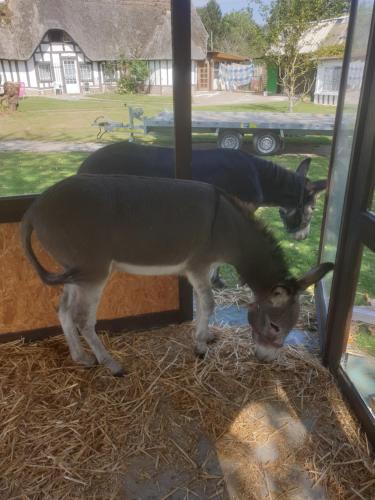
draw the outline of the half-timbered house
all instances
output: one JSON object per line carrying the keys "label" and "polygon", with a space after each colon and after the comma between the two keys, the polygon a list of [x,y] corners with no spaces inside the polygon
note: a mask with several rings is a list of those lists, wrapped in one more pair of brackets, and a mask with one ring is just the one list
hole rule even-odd
{"label": "half-timbered house", "polygon": [[[114,85],[118,76],[115,63],[121,58],[134,58],[147,61],[150,72],[148,85],[151,92],[165,93],[172,89],[172,60],[170,0],[0,0],[0,81],[23,82],[28,94],[66,93],[71,94],[103,90]],[[207,33],[194,7],[192,13],[192,85],[196,88],[198,80],[198,63],[206,59]]]}

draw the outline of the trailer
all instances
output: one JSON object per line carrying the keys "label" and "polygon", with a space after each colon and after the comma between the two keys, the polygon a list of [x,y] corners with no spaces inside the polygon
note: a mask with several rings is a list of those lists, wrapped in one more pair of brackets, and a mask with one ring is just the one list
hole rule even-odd
{"label": "trailer", "polygon": [[[228,149],[240,149],[245,135],[249,134],[253,135],[253,146],[258,155],[270,155],[275,154],[281,150],[284,142],[284,138],[288,136],[305,135],[322,135],[329,136],[333,135],[335,115],[331,114],[292,113],[274,112],[239,112],[217,111],[192,111],[192,132],[214,133],[217,137],[217,144],[219,148]],[[134,140],[134,133],[141,130],[146,134],[163,131],[172,130],[174,126],[174,115],[172,111],[164,111],[153,117],[144,117],[142,108],[129,106],[129,124],[117,123],[110,120],[93,122],[92,126],[101,126],[98,137],[117,128],[127,129],[130,134],[130,140]],[[135,126],[135,120],[141,121],[140,125]]]}
{"label": "trailer", "polygon": [[[269,155],[277,153],[282,148],[285,136],[306,135],[333,135],[335,115],[331,114],[310,114],[304,113],[260,112],[192,111],[192,128],[194,132],[216,133],[218,147],[226,149],[240,149],[244,136],[250,133],[253,137],[253,145],[257,154],[264,155]],[[173,112],[163,112],[151,118],[144,118],[144,133],[149,133],[173,128],[174,121]]]}

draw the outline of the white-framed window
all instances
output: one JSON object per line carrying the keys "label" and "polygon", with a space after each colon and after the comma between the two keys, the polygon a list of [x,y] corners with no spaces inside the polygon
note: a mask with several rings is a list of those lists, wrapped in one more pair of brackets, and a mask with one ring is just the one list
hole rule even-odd
{"label": "white-framed window", "polygon": [[322,90],[328,92],[338,92],[339,90],[342,67],[340,66],[333,66],[324,68],[322,86]]}
{"label": "white-framed window", "polygon": [[77,78],[75,65],[75,61],[72,59],[63,59],[64,75],[66,84],[76,84],[77,82]]}
{"label": "white-framed window", "polygon": [[103,66],[103,72],[104,82],[108,83],[115,82],[116,80],[116,68],[114,64],[112,63],[104,63]]}
{"label": "white-framed window", "polygon": [[82,82],[89,82],[93,80],[92,73],[92,64],[90,63],[80,63],[79,66],[80,74],[80,78]]}
{"label": "white-framed window", "polygon": [[53,81],[53,77],[51,63],[49,62],[40,62],[39,61],[38,66],[39,79],[41,83],[51,82]]}

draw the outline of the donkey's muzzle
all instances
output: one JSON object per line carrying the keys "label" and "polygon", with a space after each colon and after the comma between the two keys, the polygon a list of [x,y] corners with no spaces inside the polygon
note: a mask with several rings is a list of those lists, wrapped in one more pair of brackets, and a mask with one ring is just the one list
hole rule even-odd
{"label": "donkey's muzzle", "polygon": [[281,347],[282,346],[277,346],[273,344],[266,344],[260,343],[262,344],[255,344],[255,355],[258,360],[264,362],[269,362],[274,361],[278,357]]}

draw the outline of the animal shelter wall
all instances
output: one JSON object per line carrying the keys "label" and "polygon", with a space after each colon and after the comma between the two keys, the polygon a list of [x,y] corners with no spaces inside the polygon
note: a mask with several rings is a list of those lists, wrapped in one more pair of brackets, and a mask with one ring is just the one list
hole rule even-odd
{"label": "animal shelter wall", "polygon": [[[58,304],[61,287],[51,287],[43,284],[26,258],[20,245],[19,223],[6,223],[0,225],[0,342],[3,334],[29,332],[59,325],[56,310]],[[111,320],[179,310],[179,283],[177,277],[148,277],[129,275],[122,273],[114,273],[107,284],[98,312],[98,320]],[[33,245],[40,260],[50,271],[58,271],[58,268],[48,254],[42,250],[37,241],[33,240]]]}

